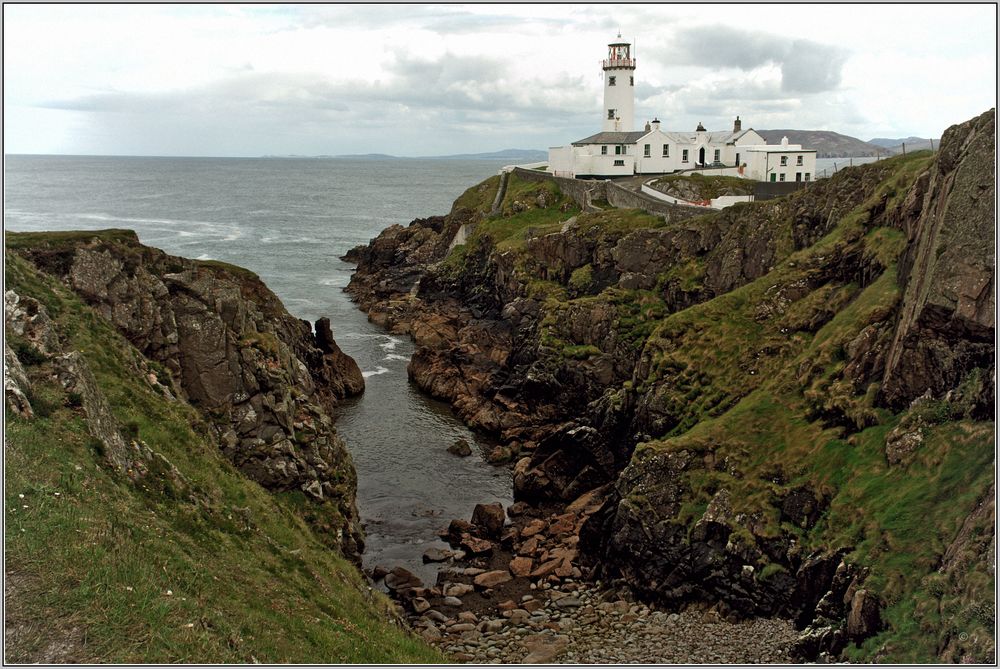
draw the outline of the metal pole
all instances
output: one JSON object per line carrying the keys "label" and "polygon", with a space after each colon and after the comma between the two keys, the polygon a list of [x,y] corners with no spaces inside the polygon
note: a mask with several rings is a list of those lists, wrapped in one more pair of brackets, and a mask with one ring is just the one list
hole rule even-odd
{"label": "metal pole", "polygon": [[902,149],[902,155],[904,156],[906,155],[905,142],[903,142],[901,143]]}

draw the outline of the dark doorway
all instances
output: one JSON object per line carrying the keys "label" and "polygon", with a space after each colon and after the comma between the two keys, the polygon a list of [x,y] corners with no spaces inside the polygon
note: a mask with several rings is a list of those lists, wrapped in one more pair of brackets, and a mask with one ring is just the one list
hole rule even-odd
{"label": "dark doorway", "polygon": [[704,167],[705,163],[705,149],[703,146],[699,151],[699,162],[700,166]]}
{"label": "dark doorway", "polygon": [[740,164],[740,154],[738,153],[736,154],[735,165],[737,168]]}

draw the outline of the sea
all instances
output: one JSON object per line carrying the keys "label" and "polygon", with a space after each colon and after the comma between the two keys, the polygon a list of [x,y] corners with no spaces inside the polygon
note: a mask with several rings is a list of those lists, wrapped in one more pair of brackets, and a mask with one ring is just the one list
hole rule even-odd
{"label": "sea", "polygon": [[[143,243],[183,257],[221,260],[253,270],[278,295],[292,315],[310,321],[329,316],[337,343],[358,362],[366,379],[366,393],[339,406],[336,428],[349,447],[358,473],[358,505],[366,535],[365,566],[405,567],[433,583],[437,568],[420,560],[427,548],[446,546],[435,534],[453,518],[469,519],[476,502],[511,504],[512,486],[509,467],[489,465],[483,456],[492,445],[487,437],[471,432],[445,405],[420,393],[407,379],[406,367],[415,347],[407,337],[391,335],[370,323],[343,291],[354,267],[339,258],[354,246],[365,243],[391,224],[407,225],[413,218],[448,213],[452,203],[465,189],[496,173],[504,162],[481,160],[113,157],[7,155],[4,168],[4,227],[13,231],[133,229]],[[460,458],[446,451],[460,437],[475,445],[472,457]]]}

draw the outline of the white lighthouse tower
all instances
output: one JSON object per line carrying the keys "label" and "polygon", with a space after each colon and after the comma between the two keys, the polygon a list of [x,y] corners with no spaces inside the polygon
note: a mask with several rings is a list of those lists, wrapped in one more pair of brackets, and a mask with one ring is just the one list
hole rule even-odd
{"label": "white lighthouse tower", "polygon": [[630,43],[622,41],[619,33],[618,40],[609,45],[608,58],[603,61],[604,79],[604,106],[603,131],[632,131],[634,127],[634,73],[637,62],[631,56]]}

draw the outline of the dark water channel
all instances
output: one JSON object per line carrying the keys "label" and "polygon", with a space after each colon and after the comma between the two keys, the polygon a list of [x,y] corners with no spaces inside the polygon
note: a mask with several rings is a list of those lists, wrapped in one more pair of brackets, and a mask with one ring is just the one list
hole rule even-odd
{"label": "dark water channel", "polygon": [[[325,315],[331,319],[336,340],[362,366],[368,387],[363,396],[344,403],[337,419],[338,430],[348,443],[358,472],[358,505],[367,534],[366,566],[405,566],[431,582],[437,567],[422,564],[421,555],[428,547],[444,545],[435,534],[454,517],[469,518],[476,502],[511,501],[511,479],[507,468],[488,465],[482,457],[487,444],[471,432],[442,404],[420,394],[408,381],[405,368],[414,348],[407,337],[391,336],[370,323],[343,292],[353,268],[338,257],[393,223],[405,225],[415,217],[446,213],[461,191],[495,173],[502,163],[490,161],[255,159],[5,156],[5,229],[23,231],[119,228],[135,229],[143,243],[186,257],[223,260],[253,270],[280,297],[292,315],[312,321]],[[468,458],[455,457],[445,450],[460,437],[478,446]]]}

